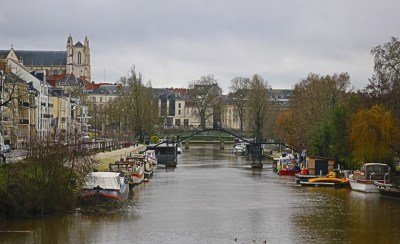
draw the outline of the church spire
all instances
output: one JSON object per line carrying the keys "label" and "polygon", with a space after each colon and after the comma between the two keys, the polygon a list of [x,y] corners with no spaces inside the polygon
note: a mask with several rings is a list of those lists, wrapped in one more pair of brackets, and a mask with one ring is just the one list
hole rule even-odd
{"label": "church spire", "polygon": [[87,48],[89,48],[89,41],[86,35],[84,42],[84,46]]}

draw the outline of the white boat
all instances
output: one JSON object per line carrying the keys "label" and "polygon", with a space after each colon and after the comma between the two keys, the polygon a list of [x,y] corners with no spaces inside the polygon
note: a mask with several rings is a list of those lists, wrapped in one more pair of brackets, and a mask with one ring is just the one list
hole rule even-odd
{"label": "white boat", "polygon": [[242,142],[234,144],[232,149],[232,153],[238,155],[244,155],[246,152],[246,144],[245,142]]}
{"label": "white boat", "polygon": [[151,162],[147,161],[146,161],[144,165],[144,181],[148,181],[151,176],[153,175],[154,171],[154,166]]}
{"label": "white boat", "polygon": [[296,165],[298,166],[298,163],[296,158],[293,154],[289,153],[282,153],[278,160],[278,157],[277,160],[277,166],[276,164],[277,169],[277,171],[276,169],[278,175],[295,175],[295,173],[298,173],[302,170],[298,167],[296,167]]}
{"label": "white boat", "polygon": [[177,148],[177,154],[181,154],[182,153],[182,149],[180,145],[178,145]]}
{"label": "white boat", "polygon": [[123,176],[123,174],[116,172],[90,172],[85,178],[84,184],[81,192],[79,196],[79,200],[81,204],[91,205],[95,205],[109,202],[118,201],[123,201],[127,199],[129,194],[129,188],[127,178]]}
{"label": "white boat", "polygon": [[152,166],[157,165],[157,159],[156,155],[155,150],[146,150],[144,153],[144,154],[147,158],[148,161],[154,165]]}
{"label": "white boat", "polygon": [[130,158],[129,160],[133,159],[132,169],[131,176],[131,183],[132,185],[136,185],[141,184],[144,180],[144,170],[145,160],[144,156],[140,156],[142,157],[138,157]]}
{"label": "white boat", "polygon": [[378,193],[379,189],[377,185],[373,182],[383,183],[386,181],[390,171],[390,167],[386,164],[376,163],[366,163],[361,166],[360,170],[357,170],[350,174],[348,178],[350,183],[352,190],[369,193]]}

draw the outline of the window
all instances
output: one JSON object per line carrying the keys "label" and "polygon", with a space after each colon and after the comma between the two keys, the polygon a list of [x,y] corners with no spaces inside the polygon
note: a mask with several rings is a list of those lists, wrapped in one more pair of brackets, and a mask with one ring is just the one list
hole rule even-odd
{"label": "window", "polygon": [[78,62],[76,63],[81,64],[81,53],[79,50],[78,55]]}
{"label": "window", "polygon": [[178,108],[181,108],[181,103],[178,103]]}

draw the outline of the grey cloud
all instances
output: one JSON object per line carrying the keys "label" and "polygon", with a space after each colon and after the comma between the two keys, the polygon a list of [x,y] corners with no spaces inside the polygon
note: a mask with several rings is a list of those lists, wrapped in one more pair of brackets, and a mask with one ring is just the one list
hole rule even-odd
{"label": "grey cloud", "polygon": [[293,0],[272,1],[258,0],[168,0],[150,0],[146,1],[132,0],[89,0],[85,1],[71,0],[61,1],[41,0],[35,1],[5,0],[0,10],[1,49],[9,49],[12,43],[16,49],[64,50],[67,38],[70,33],[76,41],[83,41],[87,35],[91,46],[92,75],[95,82],[114,81],[127,74],[127,70],[134,64],[146,79],[151,79],[154,87],[183,86],[205,74],[214,74],[227,93],[230,80],[236,76],[249,77],[255,73],[262,74],[272,87],[289,88],[312,71],[323,75],[338,72],[348,72],[356,88],[364,88],[373,71],[373,58],[370,54],[371,48],[388,41],[391,36],[399,36],[398,24],[400,20],[398,13],[400,2],[393,0],[384,1],[364,0],[339,0],[331,1],[309,0],[305,1]]}

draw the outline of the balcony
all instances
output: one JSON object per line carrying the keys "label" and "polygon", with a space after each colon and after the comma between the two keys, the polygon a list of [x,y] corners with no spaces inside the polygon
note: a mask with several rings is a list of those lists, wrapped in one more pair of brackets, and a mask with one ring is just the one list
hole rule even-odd
{"label": "balcony", "polygon": [[25,107],[29,108],[30,107],[30,103],[28,102],[19,101],[18,104],[20,107]]}
{"label": "balcony", "polygon": [[29,119],[19,119],[19,124],[29,124]]}

